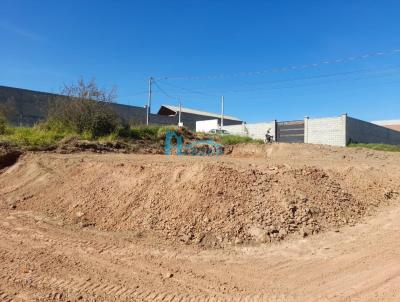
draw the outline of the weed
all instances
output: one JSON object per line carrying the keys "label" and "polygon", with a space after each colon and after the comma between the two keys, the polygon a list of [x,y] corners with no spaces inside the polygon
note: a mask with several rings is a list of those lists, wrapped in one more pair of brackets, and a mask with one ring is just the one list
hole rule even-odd
{"label": "weed", "polygon": [[374,144],[356,143],[352,143],[347,146],[350,147],[367,148],[375,150],[384,151],[396,152],[400,152],[400,145],[379,144]]}

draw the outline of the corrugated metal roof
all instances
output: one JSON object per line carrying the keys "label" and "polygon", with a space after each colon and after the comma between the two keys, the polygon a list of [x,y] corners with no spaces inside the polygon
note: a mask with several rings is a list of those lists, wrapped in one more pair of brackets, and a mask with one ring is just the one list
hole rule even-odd
{"label": "corrugated metal roof", "polygon": [[[206,116],[214,117],[216,118],[220,118],[221,116],[220,114],[207,112],[193,109],[181,107],[181,112],[194,114]],[[176,112],[176,114],[179,110],[179,107],[177,106],[165,105],[161,105],[161,106]],[[243,121],[235,117],[227,115],[224,115],[224,119],[234,120],[239,121]]]}

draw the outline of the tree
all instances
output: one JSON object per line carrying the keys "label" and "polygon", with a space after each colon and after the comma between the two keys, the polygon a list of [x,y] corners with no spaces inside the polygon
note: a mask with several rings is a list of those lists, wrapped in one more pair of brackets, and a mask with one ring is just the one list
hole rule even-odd
{"label": "tree", "polygon": [[8,120],[16,111],[15,104],[15,100],[12,98],[8,98],[4,103],[0,104],[0,135],[5,133],[8,124]]}
{"label": "tree", "polygon": [[6,131],[7,124],[7,120],[4,114],[0,112],[0,135],[4,134]]}
{"label": "tree", "polygon": [[61,96],[56,96],[49,108],[48,121],[49,126],[63,127],[80,133],[89,132],[93,137],[97,137],[109,134],[115,131],[121,123],[117,115],[113,109],[111,104],[115,102],[117,96],[115,87],[110,90],[104,90],[99,88],[94,79],[88,82],[81,78],[75,84],[69,85],[65,85],[61,92]]}

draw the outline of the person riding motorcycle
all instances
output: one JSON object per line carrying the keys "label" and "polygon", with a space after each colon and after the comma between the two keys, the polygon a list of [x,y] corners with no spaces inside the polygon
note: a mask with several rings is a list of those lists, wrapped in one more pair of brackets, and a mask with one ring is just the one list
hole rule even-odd
{"label": "person riding motorcycle", "polygon": [[267,133],[265,135],[265,143],[272,143],[273,139],[273,137],[270,132],[271,132],[271,129],[268,129]]}

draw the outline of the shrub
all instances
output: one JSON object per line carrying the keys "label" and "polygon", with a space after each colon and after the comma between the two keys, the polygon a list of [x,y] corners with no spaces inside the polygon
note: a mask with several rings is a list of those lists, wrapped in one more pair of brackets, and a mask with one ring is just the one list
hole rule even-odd
{"label": "shrub", "polygon": [[195,134],[196,138],[202,140],[206,140],[211,138],[214,137],[214,136],[208,133],[202,132],[196,132]]}
{"label": "shrub", "polygon": [[159,128],[157,132],[157,137],[159,140],[163,140],[166,138],[166,134],[168,131],[173,132],[174,132],[178,135],[182,135],[183,133],[182,128],[181,128],[177,126],[163,126]]}
{"label": "shrub", "polygon": [[132,126],[130,129],[129,137],[135,139],[153,140],[157,140],[157,135],[160,128],[160,126],[150,125],[149,126],[145,125],[140,125],[138,126]]}
{"label": "shrub", "polygon": [[372,144],[356,143],[352,143],[347,146],[349,147],[355,147],[366,148],[381,151],[400,152],[400,145],[396,145],[380,144]]}
{"label": "shrub", "polygon": [[233,145],[243,143],[248,143],[253,142],[255,141],[251,138],[246,136],[232,135],[222,135],[224,136],[219,136],[219,140],[217,137],[216,140],[218,140],[224,145]]}
{"label": "shrub", "polygon": [[7,125],[7,120],[5,116],[0,113],[0,135],[2,135],[6,133]]}
{"label": "shrub", "polygon": [[99,141],[108,142],[113,142],[118,141],[119,137],[120,136],[116,133],[112,133],[106,136],[102,136],[98,138]]}
{"label": "shrub", "polygon": [[80,134],[89,132],[93,138],[108,135],[115,132],[121,126],[121,122],[111,105],[116,98],[114,89],[109,92],[99,89],[93,80],[87,83],[81,78],[77,83],[70,86],[65,86],[62,92],[63,96],[57,97],[53,100],[49,110],[48,123],[49,130],[56,130],[65,129],[72,130]]}
{"label": "shrub", "polygon": [[130,136],[130,129],[129,125],[125,124],[124,125],[120,125],[115,132],[116,133],[118,137],[123,138],[129,138]]}

